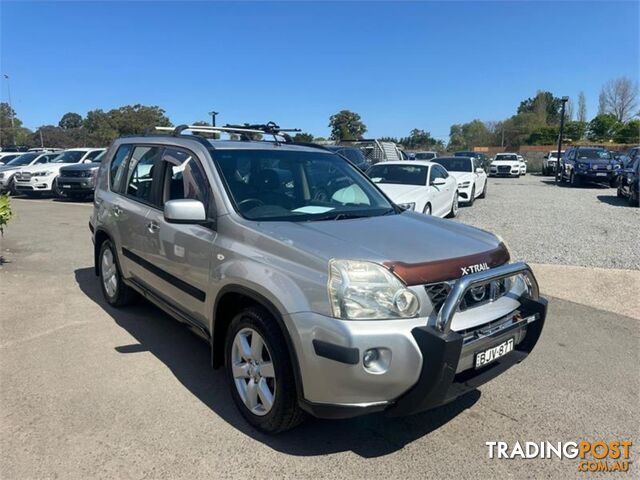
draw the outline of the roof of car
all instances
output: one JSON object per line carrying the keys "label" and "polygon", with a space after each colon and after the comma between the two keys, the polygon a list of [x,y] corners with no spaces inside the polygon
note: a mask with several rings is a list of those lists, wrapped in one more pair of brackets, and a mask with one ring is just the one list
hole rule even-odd
{"label": "roof of car", "polygon": [[416,166],[414,165],[423,166],[429,166],[434,165],[434,161],[420,160],[404,160],[400,161],[386,161],[380,162],[374,165],[374,167],[380,165],[389,165]]}
{"label": "roof of car", "polygon": [[515,155],[517,156],[518,154],[514,152],[503,152],[499,153],[496,153],[496,157],[498,155]]}

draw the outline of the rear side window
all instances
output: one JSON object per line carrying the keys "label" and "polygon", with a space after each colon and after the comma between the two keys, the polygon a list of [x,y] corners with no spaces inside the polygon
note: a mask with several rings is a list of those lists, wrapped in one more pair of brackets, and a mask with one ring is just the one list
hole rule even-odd
{"label": "rear side window", "polygon": [[91,152],[86,155],[85,160],[92,160],[101,154],[102,152],[101,150],[98,150]]}
{"label": "rear side window", "polygon": [[200,165],[192,153],[180,149],[167,148],[163,155],[163,164],[165,169],[163,195],[163,205],[166,201],[180,199],[189,199],[198,200],[203,203],[208,212],[211,196],[207,179]]}
{"label": "rear side window", "polygon": [[131,145],[121,145],[118,149],[110,165],[110,171],[109,175],[110,189],[117,192],[121,190],[119,187],[128,156],[131,150]]}
{"label": "rear side window", "polygon": [[153,184],[154,166],[159,162],[162,151],[162,147],[137,146],[133,150],[129,164],[126,188],[126,195],[132,197],[145,203],[153,204]]}

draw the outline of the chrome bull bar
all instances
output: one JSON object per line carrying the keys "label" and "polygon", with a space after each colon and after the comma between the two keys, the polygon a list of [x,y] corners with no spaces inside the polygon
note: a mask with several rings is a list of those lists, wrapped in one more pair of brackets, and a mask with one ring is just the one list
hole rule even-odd
{"label": "chrome bull bar", "polygon": [[500,280],[519,275],[523,276],[530,290],[527,296],[533,300],[539,299],[539,287],[531,268],[525,262],[515,262],[517,263],[508,264],[488,270],[467,275],[457,280],[454,284],[450,292],[440,310],[436,319],[436,328],[443,333],[448,333],[451,329],[451,325],[455,314],[466,293],[472,288],[487,284],[493,281]]}

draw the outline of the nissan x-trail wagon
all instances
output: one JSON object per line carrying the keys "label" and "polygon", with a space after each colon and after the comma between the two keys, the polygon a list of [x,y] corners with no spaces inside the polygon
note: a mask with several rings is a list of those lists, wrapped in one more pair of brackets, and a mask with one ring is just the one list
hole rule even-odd
{"label": "nissan x-trail wagon", "polygon": [[[231,132],[242,140],[211,140],[187,133],[183,125],[172,134],[121,138],[111,145],[98,172],[94,211],[90,223],[95,250],[95,267],[106,301],[121,308],[141,295],[189,327],[210,344],[212,367],[225,367],[233,401],[250,424],[271,434],[293,428],[308,414],[324,418],[344,418],[380,411],[392,416],[412,414],[442,405],[494,378],[529,355],[541,334],[546,314],[546,301],[540,297],[535,276],[525,263],[512,263],[505,243],[496,235],[455,222],[408,211],[393,204],[362,172],[342,156],[316,145],[293,143],[287,135],[274,128]],[[274,140],[255,141],[256,132]],[[208,132],[207,127],[193,127],[193,132]]]}

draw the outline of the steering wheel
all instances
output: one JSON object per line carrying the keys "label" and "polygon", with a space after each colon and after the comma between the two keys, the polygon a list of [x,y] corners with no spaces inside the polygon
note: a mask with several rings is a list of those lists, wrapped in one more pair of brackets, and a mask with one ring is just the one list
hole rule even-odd
{"label": "steering wheel", "polygon": [[259,199],[255,198],[248,198],[244,200],[243,200],[238,203],[238,208],[244,207],[243,206],[243,205],[253,203],[255,203],[255,207],[263,206],[264,202]]}

